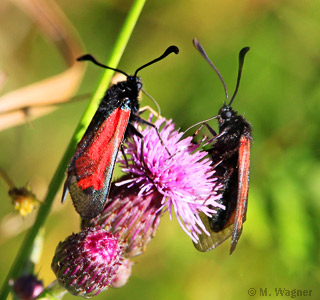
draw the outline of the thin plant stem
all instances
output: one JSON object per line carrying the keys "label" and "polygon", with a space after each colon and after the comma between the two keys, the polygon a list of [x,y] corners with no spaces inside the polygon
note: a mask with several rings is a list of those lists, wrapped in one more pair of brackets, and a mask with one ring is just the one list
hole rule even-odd
{"label": "thin plant stem", "polygon": [[[9,279],[18,277],[29,258],[34,240],[38,232],[44,224],[48,216],[54,199],[60,187],[63,182],[65,173],[68,163],[74,152],[77,144],[83,135],[94,114],[106,88],[110,83],[113,73],[111,70],[106,70],[103,75],[99,84],[79,123],[64,155],[49,185],[46,197],[39,209],[37,217],[32,227],[27,233],[14,262],[9,272],[1,290],[0,299],[6,299],[10,290],[8,285]],[[116,68],[128,43],[146,0],[135,0],[129,12],[117,39],[109,60],[106,64],[111,67]]]}
{"label": "thin plant stem", "polygon": [[1,168],[0,169],[0,177],[2,177],[5,182],[6,182],[10,189],[15,187],[15,184],[14,183],[5,171]]}

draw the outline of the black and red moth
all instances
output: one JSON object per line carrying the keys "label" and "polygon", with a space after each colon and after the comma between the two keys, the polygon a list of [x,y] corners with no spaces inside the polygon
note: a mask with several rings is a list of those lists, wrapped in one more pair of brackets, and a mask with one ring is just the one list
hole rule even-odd
{"label": "black and red moth", "polygon": [[90,219],[96,216],[102,211],[108,195],[113,172],[118,152],[125,137],[129,134],[136,134],[142,137],[133,124],[135,122],[140,122],[153,125],[139,117],[139,103],[138,98],[142,85],[141,79],[136,75],[140,70],[154,63],[163,59],[171,53],[178,54],[179,50],[176,46],[169,46],[161,56],[142,66],[136,70],[133,76],[129,76],[124,72],[104,65],[96,61],[94,57],[88,54],[77,59],[80,61],[88,60],[99,66],[119,72],[125,75],[127,79],[111,86],[107,90],[96,112],[83,137],[77,146],[75,153],[71,159],[68,167],[66,180],[64,186],[62,201],[63,202],[69,190],[75,209],[83,219]]}
{"label": "black and red moth", "polygon": [[[202,251],[208,251],[215,248],[231,236],[231,240],[230,255],[235,249],[242,232],[243,224],[246,219],[249,185],[250,146],[251,140],[251,127],[244,117],[238,114],[231,106],[238,90],[241,77],[244,58],[250,47],[244,47],[239,54],[239,66],[237,82],[234,94],[228,104],[225,103],[220,109],[216,118],[218,120],[219,132],[217,135],[212,128],[207,125],[213,136],[209,143],[210,147],[208,153],[212,160],[212,166],[216,172],[214,176],[218,178],[218,182],[221,186],[218,192],[222,197],[219,201],[226,209],[217,208],[216,214],[209,218],[204,215],[200,216],[210,235],[210,237],[204,233],[200,234],[198,244],[194,244],[197,250]],[[227,101],[228,95],[226,85],[220,73],[210,60],[197,39],[192,40],[195,47],[212,67],[218,75],[224,86]]]}

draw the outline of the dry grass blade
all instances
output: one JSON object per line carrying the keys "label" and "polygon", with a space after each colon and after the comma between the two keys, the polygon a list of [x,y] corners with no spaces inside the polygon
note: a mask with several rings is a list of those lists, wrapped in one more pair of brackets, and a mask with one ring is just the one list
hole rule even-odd
{"label": "dry grass blade", "polygon": [[0,90],[1,90],[5,83],[7,79],[6,73],[2,71],[0,71]]}

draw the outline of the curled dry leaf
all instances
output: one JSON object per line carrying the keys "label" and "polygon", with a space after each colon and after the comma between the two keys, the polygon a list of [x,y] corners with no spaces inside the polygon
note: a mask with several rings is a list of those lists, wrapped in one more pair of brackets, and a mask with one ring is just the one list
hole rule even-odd
{"label": "curled dry leaf", "polygon": [[60,74],[8,93],[0,98],[0,130],[1,130],[24,123],[51,112],[57,108],[54,105],[48,106],[45,105],[55,104],[66,101],[75,91],[79,83],[83,73],[83,68],[78,64],[74,64],[72,67]]}
{"label": "curled dry leaf", "polygon": [[22,9],[32,20],[43,33],[56,45],[69,68],[65,71],[59,74],[8,93],[0,97],[0,130],[21,124],[57,109],[53,104],[64,102],[73,95],[79,84],[84,72],[84,64],[73,63],[82,51],[81,43],[75,30],[59,8],[53,1],[31,0],[12,0],[12,2]]}

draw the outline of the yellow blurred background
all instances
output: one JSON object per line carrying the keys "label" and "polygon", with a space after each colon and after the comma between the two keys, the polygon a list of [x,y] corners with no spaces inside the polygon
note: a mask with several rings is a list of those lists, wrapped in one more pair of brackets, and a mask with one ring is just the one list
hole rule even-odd
{"label": "yellow blurred background", "polygon": [[[230,240],[208,253],[197,252],[176,221],[170,221],[167,214],[163,216],[161,225],[155,238],[149,245],[145,254],[136,258],[132,276],[126,286],[119,289],[110,289],[95,298],[102,299],[194,300],[199,299],[260,299],[266,287],[271,295],[267,299],[287,299],[276,295],[275,288],[311,290],[312,294],[298,299],[318,299],[320,295],[319,241],[320,219],[320,141],[320,2],[308,0],[275,1],[267,0],[205,0],[201,1],[164,0],[147,2],[119,66],[125,72],[132,73],[138,67],[161,54],[168,45],[175,44],[180,48],[179,56],[171,55],[163,61],[141,71],[145,90],[157,100],[165,117],[170,118],[183,130],[193,124],[216,114],[224,101],[224,90],[216,75],[192,45],[192,38],[197,37],[223,76],[232,95],[237,75],[239,49],[245,46],[251,47],[245,62],[240,90],[232,106],[252,124],[253,134],[248,212],[242,236],[233,255],[229,256]],[[60,35],[64,25],[70,22],[74,28],[67,28],[71,36],[66,38],[75,53],[80,50],[94,54],[100,61],[107,61],[132,1],[73,0],[53,2],[62,10],[58,19],[63,23],[45,27],[41,21],[42,15],[33,14],[25,8],[44,1],[2,0],[0,4],[0,72],[6,79],[0,86],[3,95],[27,85],[62,73],[72,65],[67,46],[55,40],[50,30],[60,26]],[[0,165],[19,187],[29,181],[33,191],[41,201],[87,103],[85,99],[62,105],[55,111],[25,124],[4,129],[0,133]],[[61,189],[46,224],[46,235],[43,255],[37,270],[47,286],[55,278],[50,266],[56,245],[73,232],[79,232],[79,218],[73,209],[70,198],[65,205],[60,204]],[[13,213],[5,182],[0,181],[0,233],[0,284],[2,284],[25,235],[26,228],[34,216],[23,219]],[[102,73],[101,69],[89,64],[77,95],[93,92]],[[55,85],[48,91],[41,85],[41,97],[45,103],[50,98],[59,100],[68,96]],[[73,75],[67,75],[71,89],[75,89],[77,82],[72,82]],[[141,105],[153,105],[148,98],[143,97]],[[248,291],[251,287],[256,290],[256,296],[250,296]],[[82,70],[77,70],[75,75],[80,83]],[[63,299],[76,299],[70,294]],[[216,128],[216,121],[212,121],[212,126]]]}

